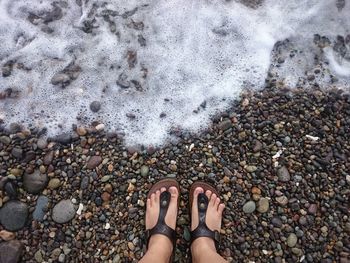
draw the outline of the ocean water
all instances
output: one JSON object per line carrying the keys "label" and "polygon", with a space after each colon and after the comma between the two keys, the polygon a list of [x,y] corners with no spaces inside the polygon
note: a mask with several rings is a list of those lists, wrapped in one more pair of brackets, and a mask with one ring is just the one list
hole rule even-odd
{"label": "ocean water", "polygon": [[[47,129],[47,137],[71,131],[73,124],[90,126],[92,122],[104,123],[106,130],[125,134],[124,139],[126,144],[160,145],[171,139],[170,130],[183,129],[195,132],[210,126],[210,118],[229,107],[231,102],[246,88],[259,90],[264,87],[267,76],[273,76],[289,87],[317,85],[324,88],[336,87],[348,89],[350,80],[350,2],[343,0],[267,0],[263,1],[205,0],[108,0],[104,1],[88,0],[53,1],[49,0],[0,0],[0,117],[5,125],[19,123],[26,127],[35,126]],[[90,105],[93,101],[101,107],[92,111]]]}

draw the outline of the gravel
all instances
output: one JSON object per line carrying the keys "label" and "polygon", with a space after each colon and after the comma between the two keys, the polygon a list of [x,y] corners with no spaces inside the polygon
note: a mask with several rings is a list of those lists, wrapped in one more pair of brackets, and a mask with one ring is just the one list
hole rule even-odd
{"label": "gravel", "polygon": [[[188,193],[190,185],[197,180],[204,180],[215,184],[226,207],[222,227],[222,241],[219,253],[231,262],[350,262],[350,218],[349,214],[350,192],[350,96],[335,90],[290,90],[272,85],[260,92],[242,94],[241,101],[233,102],[232,109],[212,119],[214,124],[201,134],[193,135],[185,131],[177,132],[178,141],[156,149],[152,147],[124,146],[122,135],[115,136],[91,127],[78,127],[75,133],[63,136],[61,140],[43,139],[42,134],[34,129],[23,131],[17,128],[11,135],[0,131],[0,234],[9,236],[11,240],[0,240],[0,255],[9,252],[14,259],[22,253],[22,262],[131,262],[139,260],[143,254],[144,223],[146,196],[152,184],[162,177],[175,177],[181,185],[181,198],[177,234],[176,262],[188,262],[188,247],[190,218],[188,214]],[[11,241],[17,242],[17,250],[6,249]]]}

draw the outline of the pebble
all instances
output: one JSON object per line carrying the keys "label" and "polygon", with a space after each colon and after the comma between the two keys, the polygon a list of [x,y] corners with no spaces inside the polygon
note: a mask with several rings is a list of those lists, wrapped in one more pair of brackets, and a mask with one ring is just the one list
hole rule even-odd
{"label": "pebble", "polygon": [[33,213],[33,220],[39,221],[39,222],[43,221],[43,220],[48,208],[49,200],[46,196],[39,196],[39,198],[37,200],[34,212]]}
{"label": "pebble", "polygon": [[269,200],[266,198],[262,198],[258,201],[258,205],[257,208],[258,212],[262,213],[266,213],[269,209]]}
{"label": "pebble", "polygon": [[11,142],[11,138],[7,136],[0,136],[0,142],[6,145],[9,145]]}
{"label": "pebble", "polygon": [[24,227],[28,217],[29,212],[26,204],[22,202],[13,200],[14,201],[8,201],[0,210],[0,222],[4,227],[6,230],[13,231],[17,231],[23,228]]}
{"label": "pebble", "polygon": [[148,176],[149,172],[149,167],[145,165],[143,165],[142,167],[141,165],[140,172],[141,176],[145,177]]}
{"label": "pebble", "polygon": [[46,139],[42,138],[39,138],[37,142],[37,146],[38,148],[43,150],[44,149],[46,148],[48,144]]}
{"label": "pebble", "polygon": [[50,152],[46,153],[43,159],[43,161],[44,165],[50,165],[52,163],[54,156],[54,152],[52,151],[48,151]]}
{"label": "pebble", "polygon": [[75,215],[76,211],[76,210],[73,203],[72,204],[71,200],[61,200],[60,202],[55,205],[52,211],[52,219],[57,223],[61,224],[66,223],[73,219]]}
{"label": "pebble", "polygon": [[249,214],[249,213],[253,213],[255,211],[256,207],[256,205],[254,201],[248,201],[248,202],[244,204],[243,208],[243,212]]}
{"label": "pebble", "polygon": [[245,167],[245,169],[248,173],[252,173],[256,171],[257,169],[257,167],[253,165],[249,165]]}
{"label": "pebble", "polygon": [[16,240],[11,240],[11,241],[0,243],[0,263],[15,263],[19,262],[24,250],[24,246],[20,241]]}
{"label": "pebble", "polygon": [[279,202],[277,203],[283,206],[287,205],[288,203],[288,198],[285,196],[278,196],[280,197],[276,197],[276,201]]}
{"label": "pebble", "polygon": [[101,103],[98,101],[93,101],[90,105],[90,109],[91,111],[96,113],[97,112],[101,109]]}
{"label": "pebble", "polygon": [[221,122],[220,122],[218,126],[220,130],[224,130],[223,131],[227,130],[232,127],[232,122],[229,120],[225,120]]}
{"label": "pebble", "polygon": [[48,184],[48,188],[50,188],[52,190],[59,188],[61,183],[59,179],[58,178],[54,178],[50,180]]}
{"label": "pebble", "polygon": [[23,178],[23,181],[24,187],[29,193],[36,194],[40,193],[46,186],[48,182],[48,178],[47,174],[41,174],[39,170],[35,170],[34,173],[30,174],[25,174]]}
{"label": "pebble", "polygon": [[43,262],[43,256],[41,252],[41,250],[37,250],[34,255],[34,260],[35,258],[36,262]]}
{"label": "pebble", "polygon": [[290,175],[289,171],[288,170],[285,166],[283,166],[277,169],[277,174],[279,181],[284,182],[289,182],[291,178]]}
{"label": "pebble", "polygon": [[0,233],[0,239],[5,240],[3,241],[8,241],[12,240],[16,238],[16,234],[12,232],[4,230],[1,230]]}
{"label": "pebble", "polygon": [[289,234],[289,235],[287,239],[287,244],[290,248],[295,247],[295,244],[296,246],[298,240],[297,236],[293,233]]}
{"label": "pebble", "polygon": [[102,163],[102,157],[100,156],[94,156],[90,157],[90,158],[87,163],[87,168],[93,170],[91,169],[95,169],[98,165]]}
{"label": "pebble", "polygon": [[18,159],[22,159],[23,157],[23,150],[20,148],[14,147],[16,148],[13,148],[11,152],[12,156],[13,156]]}

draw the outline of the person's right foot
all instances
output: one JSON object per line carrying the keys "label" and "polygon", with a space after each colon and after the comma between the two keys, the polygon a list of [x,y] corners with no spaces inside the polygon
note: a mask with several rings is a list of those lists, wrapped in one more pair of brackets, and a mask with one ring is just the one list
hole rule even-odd
{"label": "person's right foot", "polygon": [[[214,231],[216,230],[220,232],[221,227],[222,215],[225,205],[221,203],[220,198],[216,196],[216,194],[211,192],[208,189],[205,193],[208,198],[209,202],[206,214],[206,224],[210,230]],[[193,194],[193,199],[191,215],[191,231],[195,230],[199,224],[198,211],[198,195],[204,192],[203,188],[197,187]],[[213,239],[206,237],[200,237],[193,241],[192,248],[195,246],[207,246],[215,250],[215,243]]]}

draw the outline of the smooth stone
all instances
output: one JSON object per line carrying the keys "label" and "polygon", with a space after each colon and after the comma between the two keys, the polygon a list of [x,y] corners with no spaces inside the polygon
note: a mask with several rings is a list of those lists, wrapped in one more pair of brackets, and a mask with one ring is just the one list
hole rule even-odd
{"label": "smooth stone", "polygon": [[54,85],[56,85],[70,82],[71,79],[70,79],[69,75],[62,73],[57,73],[52,77],[51,82]]}
{"label": "smooth stone", "polygon": [[252,173],[256,171],[257,169],[257,167],[253,165],[249,165],[245,167],[245,169],[247,172]]}
{"label": "smooth stone", "polygon": [[186,241],[190,241],[191,237],[191,235],[188,227],[186,226],[185,225],[184,230],[183,236]]}
{"label": "smooth stone", "polygon": [[60,143],[64,145],[66,145],[72,142],[72,138],[71,134],[67,133],[63,133],[63,134],[58,135],[53,138],[52,139],[56,142]]}
{"label": "smooth stone", "polygon": [[40,263],[43,262],[43,257],[41,251],[42,250],[38,250],[34,255],[34,260],[35,258],[36,262]]}
{"label": "smooth stone", "polygon": [[80,188],[82,190],[84,190],[88,188],[89,184],[89,178],[88,176],[84,176],[81,181]]}
{"label": "smooth stone", "polygon": [[258,212],[262,213],[266,213],[269,209],[269,200],[266,198],[262,198],[258,201],[258,205],[257,208]]}
{"label": "smooth stone", "polygon": [[4,230],[1,230],[0,233],[0,239],[4,240],[5,241],[9,241],[15,239],[16,235],[15,233]]}
{"label": "smooth stone", "polygon": [[16,240],[11,240],[11,241],[0,243],[0,263],[16,263],[20,261],[21,257],[23,252],[24,246],[20,241]]}
{"label": "smooth stone", "polygon": [[94,156],[90,157],[90,158],[87,163],[87,168],[93,170],[91,169],[95,169],[100,163],[101,165],[102,159],[102,157],[100,156]]}
{"label": "smooth stone", "polygon": [[253,213],[255,211],[256,207],[256,205],[254,201],[248,201],[248,202],[244,204],[243,208],[243,212],[249,214],[249,213]]}
{"label": "smooth stone", "polygon": [[310,204],[309,208],[308,209],[308,213],[311,214],[315,215],[317,212],[317,204]]}
{"label": "smooth stone", "polygon": [[43,219],[47,211],[48,207],[49,199],[45,196],[40,196],[37,200],[34,212],[33,213],[33,220],[39,221],[39,222],[43,221]]}
{"label": "smooth stone", "polygon": [[28,217],[29,212],[26,204],[19,201],[8,201],[0,210],[0,222],[4,227],[6,230],[13,231],[17,231],[23,228],[24,227]]}
{"label": "smooth stone", "polygon": [[13,148],[11,152],[12,156],[13,156],[18,159],[22,159],[23,157],[23,150],[20,148],[17,147]]}
{"label": "smooth stone", "polygon": [[288,170],[285,166],[283,166],[277,169],[277,174],[279,181],[284,182],[289,182],[291,177],[290,178],[290,174]]}
{"label": "smooth stone", "polygon": [[292,248],[292,247],[296,247],[294,246],[296,245],[298,240],[297,236],[293,233],[292,233],[288,236],[287,241],[287,245]]}
{"label": "smooth stone", "polygon": [[230,178],[234,175],[233,174],[227,167],[224,167],[223,170],[225,175]]}
{"label": "smooth stone", "polygon": [[15,184],[13,182],[9,181],[5,183],[4,188],[4,189],[6,193],[10,198],[11,199],[16,199],[17,197],[17,188]]}
{"label": "smooth stone", "polygon": [[11,142],[11,138],[7,136],[1,136],[0,138],[0,142],[6,145],[9,145]]}
{"label": "smooth stone", "polygon": [[46,165],[50,165],[52,162],[54,157],[54,153],[55,152],[51,151],[47,153],[46,153],[43,159],[43,164]]}
{"label": "smooth stone", "polygon": [[98,101],[93,101],[90,105],[90,109],[91,111],[96,113],[97,112],[101,109],[101,103]]}
{"label": "smooth stone", "polygon": [[52,219],[57,223],[61,224],[66,223],[73,219],[75,215],[76,211],[76,210],[73,203],[72,204],[71,200],[63,200],[54,206],[54,207],[52,211]]}
{"label": "smooth stone", "polygon": [[255,152],[260,152],[262,149],[263,145],[260,141],[256,140],[254,144],[253,151],[253,152],[257,153]]}
{"label": "smooth stone", "polygon": [[56,188],[60,187],[61,182],[60,181],[58,178],[54,178],[50,180],[48,184],[48,188],[50,188],[51,190],[58,189]]}
{"label": "smooth stone", "polygon": [[46,148],[48,144],[46,139],[42,138],[39,138],[37,142],[37,146],[38,148],[43,150],[44,149]]}
{"label": "smooth stone", "polygon": [[277,203],[283,206],[287,205],[288,203],[288,198],[285,196],[278,196],[280,197],[276,197],[276,201],[279,202]]}
{"label": "smooth stone", "polygon": [[141,165],[140,172],[141,176],[146,177],[149,173],[149,167],[145,165],[143,165],[142,167]]}
{"label": "smooth stone", "polygon": [[219,129],[224,131],[232,127],[232,122],[229,120],[225,120],[221,122],[218,124]]}
{"label": "smooth stone", "polygon": [[29,193],[36,194],[40,193],[46,186],[48,182],[48,178],[47,174],[41,174],[39,170],[35,170],[33,174],[25,174],[23,178],[23,181],[24,187]]}

